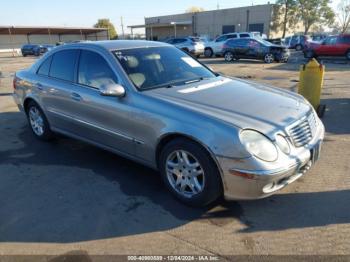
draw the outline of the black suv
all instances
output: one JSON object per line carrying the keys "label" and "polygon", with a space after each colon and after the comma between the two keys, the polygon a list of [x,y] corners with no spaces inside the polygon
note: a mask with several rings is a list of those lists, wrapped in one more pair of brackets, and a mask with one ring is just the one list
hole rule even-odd
{"label": "black suv", "polygon": [[290,54],[288,48],[283,46],[273,44],[267,41],[258,39],[250,38],[242,38],[240,39],[231,39],[226,42],[223,49],[224,57],[227,62],[231,62],[235,60],[239,60],[241,58],[262,60],[266,63],[271,63],[275,61],[280,62],[287,62]]}
{"label": "black suv", "polygon": [[27,45],[23,45],[21,49],[22,54],[24,57],[28,55],[40,56],[42,54],[46,52],[52,48],[54,46],[50,45],[45,45],[29,44],[25,44]]}

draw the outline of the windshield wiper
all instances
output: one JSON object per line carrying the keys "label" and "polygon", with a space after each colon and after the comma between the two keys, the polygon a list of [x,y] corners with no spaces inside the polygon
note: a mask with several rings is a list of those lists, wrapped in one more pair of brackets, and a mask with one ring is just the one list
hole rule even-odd
{"label": "windshield wiper", "polygon": [[186,81],[185,83],[184,81],[184,84],[188,84],[198,82],[205,80],[210,79],[209,77],[200,77],[195,79],[194,79]]}

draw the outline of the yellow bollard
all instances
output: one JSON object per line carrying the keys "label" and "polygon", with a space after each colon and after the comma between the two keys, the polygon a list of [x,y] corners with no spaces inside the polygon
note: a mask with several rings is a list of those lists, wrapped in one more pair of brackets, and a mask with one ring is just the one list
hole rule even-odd
{"label": "yellow bollard", "polygon": [[311,104],[315,109],[320,117],[322,117],[324,113],[325,109],[325,105],[320,105],[321,89],[322,89],[325,69],[325,66],[318,63],[316,59],[312,59],[305,65],[300,66],[300,78],[298,90],[298,93],[304,96]]}

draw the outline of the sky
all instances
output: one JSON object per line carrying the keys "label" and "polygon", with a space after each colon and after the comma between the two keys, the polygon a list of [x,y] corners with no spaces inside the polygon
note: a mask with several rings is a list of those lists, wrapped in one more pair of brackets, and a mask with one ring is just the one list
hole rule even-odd
{"label": "sky", "polygon": [[[227,8],[264,4],[268,3],[270,0],[171,0],[96,0],[56,0],[52,1],[36,0],[7,0],[1,2],[0,11],[0,25],[23,26],[55,26],[78,27],[91,27],[96,23],[99,18],[109,18],[116,28],[119,34],[121,34],[121,16],[123,19],[125,32],[128,33],[127,25],[133,25],[144,24],[144,17],[148,17],[181,13],[185,12],[188,7],[195,6],[203,7],[206,10],[212,10],[217,9],[218,3],[220,8]],[[334,8],[340,0],[333,0],[333,4]],[[272,0],[269,2],[273,3],[276,1]]]}

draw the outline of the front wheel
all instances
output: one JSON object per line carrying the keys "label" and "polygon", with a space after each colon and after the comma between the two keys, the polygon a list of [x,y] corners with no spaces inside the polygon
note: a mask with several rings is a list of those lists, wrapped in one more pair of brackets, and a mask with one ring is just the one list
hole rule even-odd
{"label": "front wheel", "polygon": [[301,51],[303,47],[301,46],[303,45],[298,44],[298,46],[297,44],[295,48],[296,50],[297,51]]}
{"label": "front wheel", "polygon": [[30,102],[28,106],[26,111],[27,113],[27,118],[30,126],[33,133],[38,139],[47,141],[52,139],[53,138],[53,134],[51,130],[48,122],[41,108],[34,102]]}
{"label": "front wheel", "polygon": [[209,58],[213,56],[213,52],[211,48],[207,48],[206,50],[205,48],[204,55],[206,58]]}
{"label": "front wheel", "polygon": [[235,59],[234,54],[231,52],[229,51],[225,53],[224,56],[225,61],[230,62],[234,61]]}
{"label": "front wheel", "polygon": [[307,50],[306,52],[305,50],[304,56],[305,58],[309,58],[310,59],[314,57],[315,57],[314,51],[312,50]]}
{"label": "front wheel", "polygon": [[265,55],[264,58],[264,62],[270,64],[268,63],[272,63],[275,59],[273,54],[269,53]]}
{"label": "front wheel", "polygon": [[177,198],[185,204],[193,206],[204,206],[216,200],[223,192],[222,188],[221,177],[215,162],[204,148],[198,144],[188,139],[179,138],[168,143],[162,151],[159,160],[159,165],[163,180],[167,187],[172,193]]}

